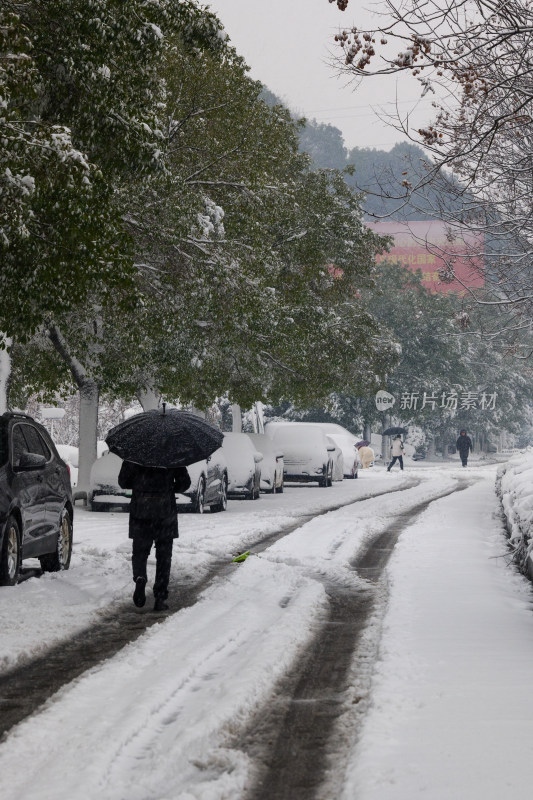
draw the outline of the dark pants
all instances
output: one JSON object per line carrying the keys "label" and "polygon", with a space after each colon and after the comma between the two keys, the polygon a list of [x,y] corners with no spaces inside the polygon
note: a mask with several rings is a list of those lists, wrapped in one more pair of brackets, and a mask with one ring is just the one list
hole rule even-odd
{"label": "dark pants", "polygon": [[468,452],[460,452],[460,454],[462,465],[463,467],[467,466],[468,454],[469,456]]}
{"label": "dark pants", "polygon": [[175,516],[168,520],[158,520],[151,521],[134,519],[130,518],[130,530],[132,541],[132,568],[134,581],[140,577],[147,579],[147,561],[153,544],[155,544],[156,560],[156,574],[153,586],[153,593],[156,598],[166,599],[168,595],[168,587],[172,558],[173,542],[177,526]]}
{"label": "dark pants", "polygon": [[398,460],[400,465],[400,468],[403,472],[403,456],[399,455],[401,456],[393,456],[392,460],[388,467],[388,471],[390,471],[392,466],[394,465],[397,460]]}

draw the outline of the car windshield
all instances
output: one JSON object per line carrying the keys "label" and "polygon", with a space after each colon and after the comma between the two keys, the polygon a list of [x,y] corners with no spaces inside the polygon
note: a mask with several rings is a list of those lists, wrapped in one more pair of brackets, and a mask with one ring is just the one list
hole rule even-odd
{"label": "car windshield", "polygon": [[2,466],[7,462],[8,458],[7,435],[7,427],[3,421],[0,421],[0,466]]}

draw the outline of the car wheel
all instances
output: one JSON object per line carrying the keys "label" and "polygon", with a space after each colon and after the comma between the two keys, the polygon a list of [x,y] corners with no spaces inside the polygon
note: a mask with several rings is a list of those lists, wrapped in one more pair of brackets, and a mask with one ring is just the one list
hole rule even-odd
{"label": "car wheel", "polygon": [[283,480],[281,484],[281,485],[275,489],[276,493],[283,493],[284,491],[284,485]]}
{"label": "car wheel", "polygon": [[0,585],[14,586],[17,583],[21,564],[21,538],[19,526],[15,518],[10,516],[5,530],[2,548],[0,555]]}
{"label": "car wheel", "polygon": [[227,510],[227,480],[223,477],[222,484],[222,489],[220,497],[218,503],[210,506],[210,512],[221,512]]}
{"label": "car wheel", "polygon": [[253,499],[256,500],[260,499],[260,479],[258,479],[256,484],[255,485],[254,494]]}
{"label": "car wheel", "polygon": [[333,467],[332,465],[331,471],[327,480],[327,486],[330,487],[332,486],[333,482]]}
{"label": "car wheel", "polygon": [[59,529],[56,544],[56,550],[52,553],[40,556],[41,567],[43,571],[54,572],[65,570],[69,568],[72,553],[73,533],[73,529],[71,517],[65,509],[61,514]]}
{"label": "car wheel", "polygon": [[205,509],[205,483],[203,478],[200,478],[197,489],[196,494],[193,512],[203,514]]}
{"label": "car wheel", "polygon": [[319,481],[319,486],[322,487],[328,487],[328,478],[327,467],[323,467],[323,473],[322,477]]}

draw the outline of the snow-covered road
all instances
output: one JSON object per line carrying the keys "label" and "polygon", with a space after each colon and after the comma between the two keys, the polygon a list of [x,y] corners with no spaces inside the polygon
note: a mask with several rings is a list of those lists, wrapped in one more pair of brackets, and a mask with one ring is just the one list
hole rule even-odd
{"label": "snow-covered road", "polygon": [[[172,800],[243,798],[253,789],[258,767],[244,739],[251,722],[275,701],[277,690],[320,628],[328,612],[328,585],[350,592],[366,591],[369,584],[352,566],[359,552],[400,514],[454,487],[468,475],[471,487],[434,502],[404,530],[385,574],[377,585],[373,613],[354,659],[335,731],[336,758],[329,757],[320,798],[469,798],[525,798],[533,777],[533,696],[526,683],[533,660],[533,619],[529,584],[507,567],[492,468],[422,467],[398,474],[375,470],[327,489],[299,486],[255,503],[232,502],[226,514],[180,517],[180,538],[175,547],[173,580],[184,583],[208,577],[215,564],[228,563],[228,570],[213,578],[194,604],[164,618],[117,654],[66,685],[37,713],[13,728],[0,746],[0,795],[4,800],[35,799]],[[110,605],[130,602],[131,588],[127,515],[92,514],[77,508],[74,557],[69,572],[28,580],[14,589],[0,588],[1,662],[6,670],[96,621]],[[255,549],[250,544],[297,525],[294,530]],[[254,553],[243,564],[231,565],[231,557],[248,548]]]}

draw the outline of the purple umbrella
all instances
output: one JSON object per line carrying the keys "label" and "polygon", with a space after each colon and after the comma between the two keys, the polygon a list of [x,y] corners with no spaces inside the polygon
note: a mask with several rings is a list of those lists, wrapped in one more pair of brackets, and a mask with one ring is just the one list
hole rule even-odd
{"label": "purple umbrella", "polygon": [[370,445],[370,442],[364,439],[359,441],[354,445],[357,449],[358,448],[365,446],[365,447]]}

